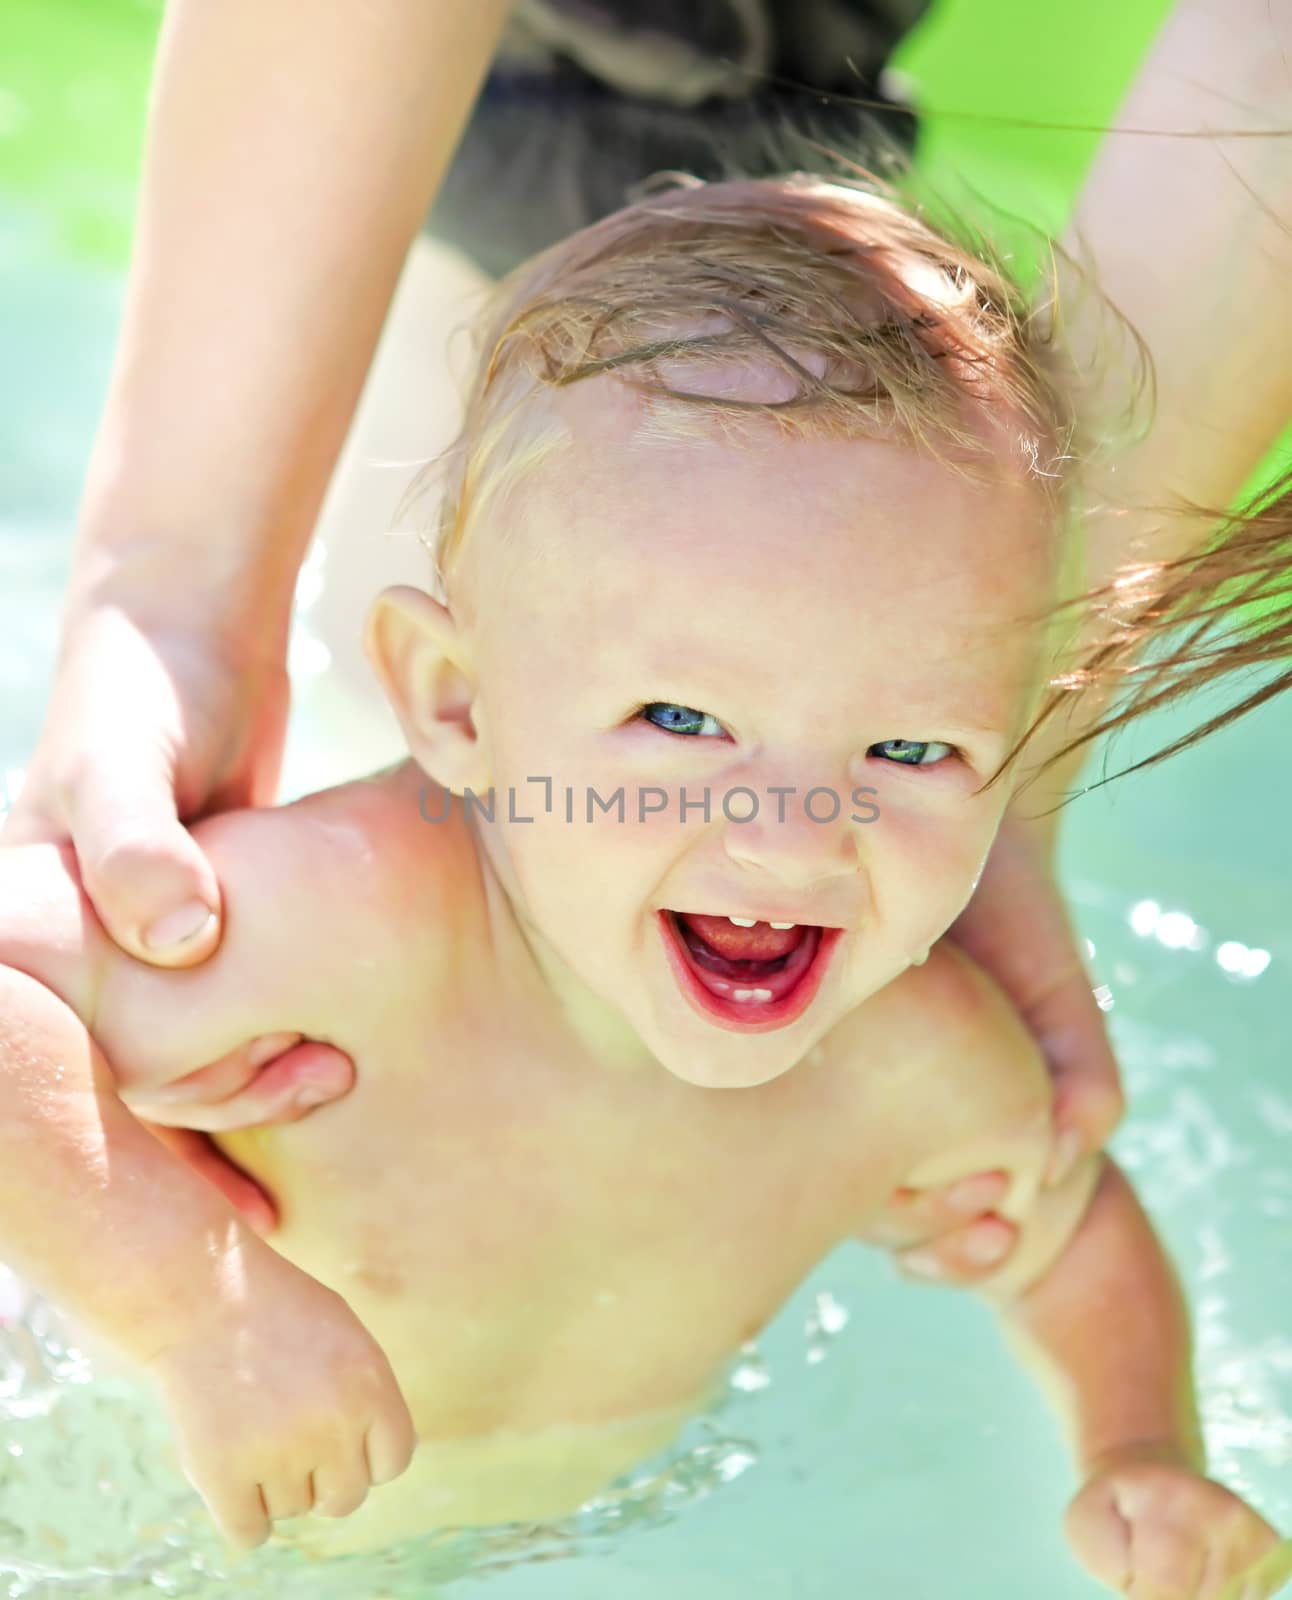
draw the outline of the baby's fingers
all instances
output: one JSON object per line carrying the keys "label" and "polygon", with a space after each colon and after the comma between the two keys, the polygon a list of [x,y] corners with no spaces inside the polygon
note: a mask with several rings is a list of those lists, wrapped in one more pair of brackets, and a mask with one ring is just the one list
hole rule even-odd
{"label": "baby's fingers", "polygon": [[1173,1522],[1138,1521],[1121,1507],[1113,1484],[1102,1483],[1089,1486],[1070,1506],[1066,1520],[1067,1535],[1088,1571],[1107,1587],[1131,1600],[1200,1600],[1199,1587],[1205,1568],[1206,1551],[1195,1538],[1184,1536]]}
{"label": "baby's fingers", "polygon": [[271,1522],[287,1520],[308,1514],[315,1506],[314,1482],[312,1473],[284,1472],[262,1482],[260,1488],[267,1514]]}
{"label": "baby's fingers", "polygon": [[1186,1532],[1167,1523],[1153,1523],[1146,1528],[1135,1526],[1132,1536],[1132,1575],[1125,1592],[1129,1600],[1202,1600],[1207,1563],[1206,1532],[1201,1529]]}
{"label": "baby's fingers", "polygon": [[369,1428],[365,1438],[365,1460],[369,1481],[375,1486],[386,1483],[400,1476],[411,1463],[417,1440],[411,1417],[401,1396],[397,1403],[388,1405]]}
{"label": "baby's fingers", "polygon": [[316,1468],[313,1474],[313,1504],[317,1515],[335,1518],[348,1516],[358,1509],[366,1500],[370,1485],[369,1471],[362,1447],[356,1449],[350,1459],[331,1463]]}
{"label": "baby's fingers", "polygon": [[[1240,1569],[1242,1575],[1224,1583],[1213,1591],[1217,1600],[1270,1600],[1284,1592],[1284,1588],[1292,1578],[1292,1539],[1280,1540],[1278,1533],[1266,1524],[1254,1537],[1255,1541],[1234,1564]],[[1204,1590],[1202,1600],[1212,1600],[1212,1591]]]}
{"label": "baby's fingers", "polygon": [[184,1465],[185,1476],[202,1499],[219,1533],[226,1543],[236,1551],[245,1552],[264,1544],[272,1533],[272,1525],[259,1484],[227,1476],[213,1477],[208,1480]]}
{"label": "baby's fingers", "polygon": [[1066,1512],[1064,1522],[1067,1538],[1088,1572],[1107,1587],[1119,1593],[1124,1593],[1132,1575],[1130,1524],[1117,1507],[1112,1484],[1097,1481],[1085,1486],[1073,1499]]}
{"label": "baby's fingers", "polygon": [[1222,1509],[1212,1515],[1205,1528],[1206,1558],[1196,1600],[1265,1600],[1276,1593],[1292,1571],[1285,1556],[1292,1544],[1283,1544],[1277,1531],[1250,1506],[1221,1487]]}

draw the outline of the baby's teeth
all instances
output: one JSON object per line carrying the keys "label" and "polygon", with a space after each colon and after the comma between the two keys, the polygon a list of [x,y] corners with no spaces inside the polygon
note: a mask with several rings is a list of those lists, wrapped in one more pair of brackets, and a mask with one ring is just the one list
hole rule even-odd
{"label": "baby's teeth", "polygon": [[736,1001],[747,1002],[764,1002],[772,999],[772,990],[757,987],[754,989],[733,989],[731,998]]}
{"label": "baby's teeth", "polygon": [[756,926],[756,919],[747,919],[729,915],[728,920],[734,925],[745,928],[750,928]]}
{"label": "baby's teeth", "polygon": [[795,927],[794,922],[782,922],[772,921],[769,925],[772,929],[785,930]]}

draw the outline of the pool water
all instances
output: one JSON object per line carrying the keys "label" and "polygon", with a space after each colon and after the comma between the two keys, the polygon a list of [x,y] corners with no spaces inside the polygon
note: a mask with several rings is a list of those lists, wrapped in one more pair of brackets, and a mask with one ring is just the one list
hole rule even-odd
{"label": "pool water", "polygon": [[[175,1467],[157,1399],[103,1352],[87,1350],[53,1312],[0,1269],[0,1596],[204,1596],[228,1587],[252,1597],[423,1597],[475,1585],[496,1600],[817,1600],[844,1595],[929,1600],[1087,1600],[1103,1592],[1076,1571],[1061,1537],[1060,1514],[1074,1486],[1048,1411],[1002,1347],[987,1311],[970,1297],[899,1282],[879,1255],[848,1247],[821,1264],[758,1342],[734,1363],[726,1401],[622,1495],[553,1530],[509,1529],[471,1544],[441,1539],[323,1566],[264,1550],[231,1568]],[[1178,1263],[1196,1317],[1198,1377],[1213,1471],[1292,1531],[1292,1080],[1287,1041],[1292,989],[1292,852],[1285,839],[1292,785],[1292,700],[1286,697],[1185,755],[1085,796],[1071,807],[1062,871],[1124,1070],[1131,1110],[1114,1143]],[[52,236],[49,212],[12,187],[1,199],[0,351],[10,380],[0,400],[0,779],[13,794],[41,721],[77,497],[119,315],[121,278],[105,223],[89,250]],[[354,733],[345,696],[324,672],[310,607],[302,607],[295,646],[296,696],[284,787],[287,794],[346,775],[373,753]],[[1108,770],[1117,771],[1202,717],[1197,707],[1150,722],[1112,748]]]}

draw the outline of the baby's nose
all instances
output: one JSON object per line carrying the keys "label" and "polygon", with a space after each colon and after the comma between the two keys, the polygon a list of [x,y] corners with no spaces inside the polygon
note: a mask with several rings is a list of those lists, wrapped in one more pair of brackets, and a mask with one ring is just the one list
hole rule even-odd
{"label": "baby's nose", "polygon": [[723,844],[729,857],[744,866],[762,870],[789,887],[804,888],[856,874],[861,858],[850,795],[826,787],[789,794],[757,792],[757,809],[746,793],[732,804],[729,815],[749,819],[724,823]]}

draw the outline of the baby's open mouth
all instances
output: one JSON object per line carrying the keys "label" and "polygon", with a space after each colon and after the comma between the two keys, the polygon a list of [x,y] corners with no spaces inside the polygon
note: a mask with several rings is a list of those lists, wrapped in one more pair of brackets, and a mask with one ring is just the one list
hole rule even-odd
{"label": "baby's open mouth", "polygon": [[725,916],[664,910],[661,915],[667,953],[685,995],[707,1018],[744,1031],[765,1031],[786,1025],[804,1012],[818,990],[830,953],[842,930],[802,924],[774,925],[763,921],[741,926]]}

